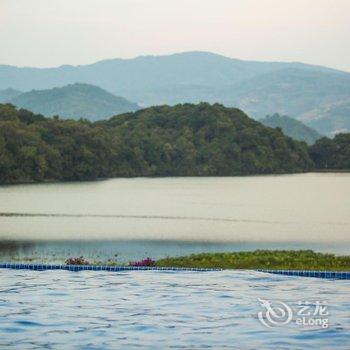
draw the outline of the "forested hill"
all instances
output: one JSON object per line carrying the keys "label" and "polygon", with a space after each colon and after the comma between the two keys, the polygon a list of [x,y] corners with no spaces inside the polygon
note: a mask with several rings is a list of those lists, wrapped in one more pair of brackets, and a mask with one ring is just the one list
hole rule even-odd
{"label": "forested hill", "polygon": [[309,153],[312,158],[314,162],[316,167],[320,169],[332,169],[336,170],[343,169],[350,170],[350,133],[337,134],[333,139],[331,139],[324,137],[316,141],[316,143],[309,148]]}
{"label": "forested hill", "polygon": [[275,127],[280,127],[285,134],[295,139],[295,140],[304,141],[309,144],[313,144],[317,140],[322,137],[317,131],[307,126],[300,121],[294,119],[287,116],[283,116],[276,113],[275,114],[266,116],[265,118],[259,120],[260,122],[269,127],[277,128]]}
{"label": "forested hill", "polygon": [[21,94],[8,101],[15,106],[28,109],[36,113],[40,113],[48,117],[59,115],[66,118],[76,119],[85,118],[94,121],[106,118],[116,114],[134,111],[140,108],[137,104],[129,101],[122,97],[114,95],[96,86],[88,84],[76,83],[62,87],[44,90],[35,90]]}
{"label": "forested hill", "polygon": [[0,105],[0,183],[12,183],[49,180],[91,180],[97,178],[139,176],[214,176],[302,172],[311,169],[313,164],[309,157],[306,144],[287,137],[278,129],[269,128],[251,119],[238,109],[226,108],[219,104],[211,105],[203,103],[197,105],[187,104],[173,106],[158,106],[114,117],[107,121],[93,123],[86,121],[62,120],[58,118],[48,118],[23,110],[19,110],[11,105]]}

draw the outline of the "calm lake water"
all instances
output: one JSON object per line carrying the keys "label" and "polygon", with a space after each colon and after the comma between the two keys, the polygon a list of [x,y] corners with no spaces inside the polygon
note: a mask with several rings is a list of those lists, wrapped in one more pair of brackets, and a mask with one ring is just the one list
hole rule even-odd
{"label": "calm lake water", "polygon": [[[1,297],[0,302],[0,349],[169,349],[277,349],[349,349],[350,333],[349,304],[350,281],[331,281],[313,278],[290,277],[265,274],[252,271],[229,271],[196,273],[184,272],[134,271],[117,273],[99,272],[37,271],[0,270]],[[285,302],[293,310],[293,318],[285,325],[277,318],[275,328],[267,328],[258,320],[258,312],[264,310],[260,303],[259,298],[280,306],[278,302]],[[307,300],[310,308],[305,311],[315,313],[317,300],[327,303],[326,317],[317,313],[315,317],[327,320],[329,327],[325,328],[296,324],[300,309],[299,302],[306,304]]]}
{"label": "calm lake water", "polygon": [[250,250],[260,248],[310,248],[338,253],[350,253],[350,174],[307,174],[272,176],[206,178],[151,178],[117,179],[95,182],[0,186],[0,247],[1,259],[32,257],[36,260],[62,259],[70,255],[94,256],[103,260],[118,255],[118,259],[125,260],[148,256],[157,257],[204,251]]}

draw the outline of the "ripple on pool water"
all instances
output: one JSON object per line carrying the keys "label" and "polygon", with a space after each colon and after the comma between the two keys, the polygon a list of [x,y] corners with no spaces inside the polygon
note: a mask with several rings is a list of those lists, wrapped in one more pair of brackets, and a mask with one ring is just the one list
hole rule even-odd
{"label": "ripple on pool water", "polygon": [[[350,281],[332,281],[304,278],[269,275],[250,271],[229,271],[200,273],[184,272],[130,271],[122,273],[49,271],[45,272],[2,270],[0,274],[1,289],[0,302],[0,347],[18,349],[41,347],[64,348],[98,348],[109,349],[142,347],[160,349],[171,347],[178,348],[195,348],[280,349],[347,349],[350,339],[349,301]],[[330,328],[326,329],[307,329],[291,324],[269,329],[259,323],[257,315],[260,308],[257,298],[286,302],[293,306],[300,300],[328,300]]]}

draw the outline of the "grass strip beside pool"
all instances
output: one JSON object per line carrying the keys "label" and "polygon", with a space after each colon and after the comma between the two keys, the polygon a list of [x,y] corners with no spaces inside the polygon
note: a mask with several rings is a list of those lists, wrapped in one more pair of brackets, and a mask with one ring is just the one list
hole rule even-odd
{"label": "grass strip beside pool", "polygon": [[266,269],[289,270],[316,270],[339,271],[350,271],[350,256],[337,256],[333,254],[317,253],[311,250],[257,250],[252,252],[209,253],[192,254],[188,256],[172,257],[161,259],[156,261],[155,265],[159,267],[175,267],[198,268],[211,268],[234,269]]}

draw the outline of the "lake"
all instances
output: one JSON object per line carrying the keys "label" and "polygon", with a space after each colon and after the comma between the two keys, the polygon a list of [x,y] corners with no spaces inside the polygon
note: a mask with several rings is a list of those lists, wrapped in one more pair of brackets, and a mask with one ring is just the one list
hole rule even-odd
{"label": "lake", "polygon": [[70,255],[81,255],[103,259],[114,258],[125,261],[148,256],[156,258],[169,255],[178,255],[206,251],[230,251],[275,248],[313,249],[341,254],[350,252],[350,174],[346,173],[305,174],[270,176],[179,178],[150,178],[114,179],[92,182],[35,184],[0,186],[0,216],[1,260],[29,258],[36,260],[61,260]]}

